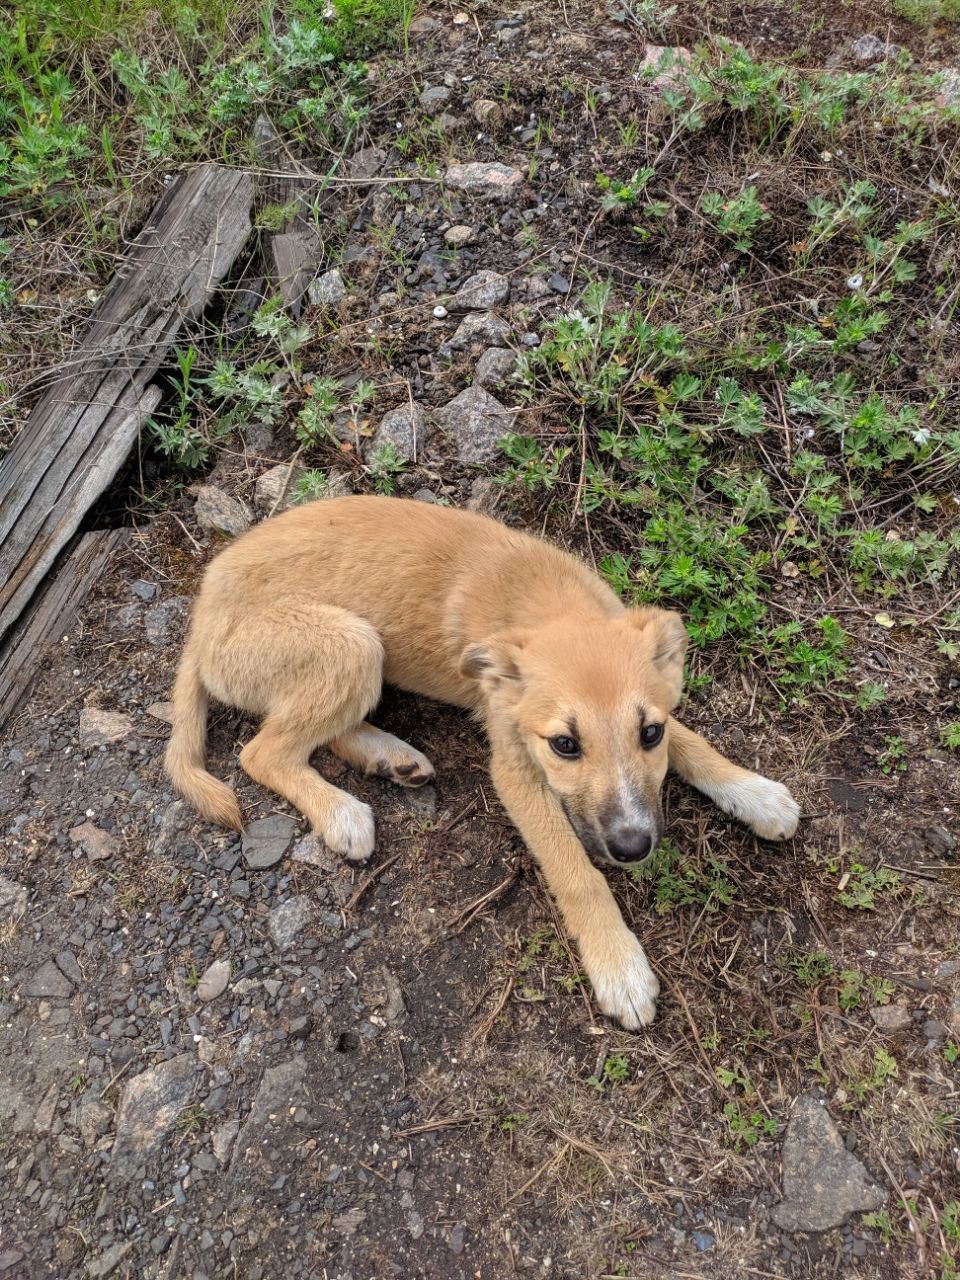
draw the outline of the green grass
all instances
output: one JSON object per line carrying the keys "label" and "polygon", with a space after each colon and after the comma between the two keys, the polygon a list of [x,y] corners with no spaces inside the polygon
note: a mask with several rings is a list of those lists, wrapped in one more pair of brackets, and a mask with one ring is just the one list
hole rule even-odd
{"label": "green grass", "polygon": [[[626,600],[679,607],[705,660],[722,645],[790,704],[829,694],[868,714],[886,696],[882,684],[854,678],[856,638],[825,601],[853,597],[895,626],[914,599],[957,584],[960,538],[951,497],[960,481],[960,436],[946,390],[954,379],[943,319],[955,316],[960,290],[956,269],[939,266],[958,229],[957,207],[934,188],[895,197],[880,176],[915,152],[938,164],[942,129],[955,136],[958,113],[936,106],[937,79],[895,63],[867,73],[801,71],[723,43],[697,51],[689,66],[675,66],[644,167],[595,174],[597,216],[656,255],[655,284],[589,281],[576,305],[546,326],[540,346],[521,355],[514,377],[519,393],[551,424],[544,436],[508,435],[501,481],[560,511],[574,503],[590,528],[601,571]],[[960,612],[940,615],[935,640],[944,657],[957,656]],[[786,619],[776,597],[786,582],[805,605]],[[618,138],[631,128],[630,118],[617,121]]]}

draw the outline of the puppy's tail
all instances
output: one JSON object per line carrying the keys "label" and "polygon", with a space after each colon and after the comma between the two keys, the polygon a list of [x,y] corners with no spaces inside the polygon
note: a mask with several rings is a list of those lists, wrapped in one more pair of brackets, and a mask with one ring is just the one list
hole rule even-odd
{"label": "puppy's tail", "polygon": [[243,830],[243,820],[236,796],[228,786],[211,775],[205,768],[208,695],[189,652],[184,655],[175,683],[173,695],[174,711],[172,732],[165,758],[165,768],[176,789],[207,820],[238,830]]}

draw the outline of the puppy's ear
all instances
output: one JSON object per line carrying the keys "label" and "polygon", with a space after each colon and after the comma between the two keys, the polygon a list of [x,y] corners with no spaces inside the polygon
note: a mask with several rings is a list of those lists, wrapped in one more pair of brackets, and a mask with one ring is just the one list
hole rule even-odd
{"label": "puppy's ear", "polygon": [[682,687],[683,667],[689,636],[679,613],[652,608],[637,608],[628,610],[627,617],[630,626],[640,632],[646,642],[651,646],[653,662],[673,690],[675,699],[679,700]]}
{"label": "puppy's ear", "polygon": [[526,636],[521,632],[508,632],[494,635],[478,643],[471,644],[464,649],[460,659],[460,675],[486,684],[490,690],[515,685],[518,691],[522,684],[522,676],[520,668],[520,655],[526,643]]}

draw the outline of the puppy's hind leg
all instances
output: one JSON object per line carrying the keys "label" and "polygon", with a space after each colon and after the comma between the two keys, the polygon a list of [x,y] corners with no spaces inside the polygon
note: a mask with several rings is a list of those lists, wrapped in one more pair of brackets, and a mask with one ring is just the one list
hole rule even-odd
{"label": "puppy's hind leg", "polygon": [[260,631],[260,652],[269,651],[268,670],[260,670],[268,709],[260,731],[240,752],[240,764],[253,779],[282,795],[305,814],[328,847],[357,862],[367,859],[374,849],[374,820],[369,806],[327,782],[308,762],[315,748],[351,731],[379,701],[382,681],[383,649],[375,629],[362,619],[336,608],[295,603],[271,615],[268,635]]}
{"label": "puppy's hind leg", "polygon": [[790,838],[796,831],[800,814],[799,806],[788,789],[780,783],[739,767],[725,758],[700,736],[671,717],[669,721],[668,738],[669,764],[682,778],[711,799],[721,809],[745,824],[762,839],[779,840]]}
{"label": "puppy's hind leg", "polygon": [[367,774],[385,778],[407,788],[422,787],[434,778],[434,767],[426,756],[402,740],[364,721],[354,729],[327,743],[327,748],[351,765]]}

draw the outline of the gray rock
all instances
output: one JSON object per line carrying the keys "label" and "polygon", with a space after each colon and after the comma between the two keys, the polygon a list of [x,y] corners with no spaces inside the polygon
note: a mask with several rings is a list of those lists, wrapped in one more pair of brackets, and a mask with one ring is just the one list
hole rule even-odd
{"label": "gray rock", "polygon": [[253,520],[252,513],[247,505],[213,485],[203,485],[198,488],[195,505],[195,515],[200,526],[207,531],[226,534],[232,536],[238,536],[249,528]]}
{"label": "gray rock", "polygon": [[194,814],[186,802],[177,800],[168,805],[161,817],[158,834],[153,844],[153,852],[158,853],[170,853],[186,842],[186,835],[194,824]]}
{"label": "gray rock", "polygon": [[490,346],[502,346],[509,340],[512,330],[508,322],[491,311],[466,315],[453,335],[440,348],[440,356],[449,356],[452,352]]}
{"label": "gray rock", "polygon": [[415,460],[429,436],[429,424],[421,404],[413,403],[402,406],[385,414],[373,435],[364,447],[364,456],[368,461],[387,443],[393,444],[399,456],[409,462]]}
{"label": "gray rock", "polygon": [[454,164],[447,169],[444,179],[446,186],[451,189],[493,200],[506,200],[518,193],[523,181],[523,175],[519,169],[497,162],[490,163],[474,162],[475,163]]}
{"label": "gray rock", "polygon": [[131,587],[132,592],[142,600],[147,602],[152,601],[157,592],[157,588],[156,584],[141,580],[136,580]]}
{"label": "gray rock", "polygon": [[21,994],[28,997],[42,999],[46,998],[67,999],[73,995],[74,986],[60,971],[53,960],[47,960],[21,988]]}
{"label": "gray rock", "polygon": [[226,990],[231,974],[231,965],[229,960],[223,959],[213,962],[203,973],[197,985],[196,992],[199,999],[205,1003],[209,1002],[217,998]]}
{"label": "gray rock", "polygon": [[124,714],[88,707],[81,709],[79,720],[79,737],[81,749],[90,749],[120,741],[133,732],[133,721]]}
{"label": "gray rock", "polygon": [[343,868],[343,859],[332,853],[316,835],[311,834],[296,843],[292,851],[291,856],[292,861],[299,862],[331,873]]}
{"label": "gray rock", "polygon": [[936,100],[938,105],[948,107],[960,105],[960,68],[945,68],[941,74],[940,89]]}
{"label": "gray rock", "polygon": [[444,233],[444,241],[453,248],[459,248],[473,243],[476,238],[476,232],[473,227],[464,225],[455,225],[448,228]]}
{"label": "gray rock", "polygon": [[117,840],[109,833],[98,828],[89,820],[69,830],[68,834],[71,841],[82,848],[89,861],[95,861],[106,860],[115,854],[119,846]]}
{"label": "gray rock", "polygon": [[305,469],[296,462],[292,467],[285,463],[276,466],[263,473],[256,481],[254,493],[254,506],[264,516],[289,509],[293,504],[293,495],[298,481]]}
{"label": "gray rock", "polygon": [[567,294],[570,289],[570,281],[565,277],[557,273],[548,277],[547,284],[550,290],[559,294]]}
{"label": "gray rock", "polygon": [[86,1273],[89,1280],[102,1280],[114,1273],[117,1268],[126,1256],[135,1248],[134,1241],[126,1241],[113,1244],[97,1258],[86,1262]]}
{"label": "gray rock", "polygon": [[458,1255],[462,1254],[465,1244],[466,1232],[466,1224],[461,1222],[452,1227],[447,1238],[447,1244],[449,1249],[454,1255]]}
{"label": "gray rock", "polygon": [[874,1008],[870,1011],[870,1015],[875,1024],[881,1031],[892,1034],[907,1030],[913,1025],[913,1020],[909,1010],[900,1005],[887,1005]]}
{"label": "gray rock", "polygon": [[431,115],[435,115],[450,100],[451,90],[444,86],[432,86],[425,89],[420,96],[420,103],[423,109]]}
{"label": "gray rock", "polygon": [[260,1146],[266,1132],[291,1123],[292,1114],[299,1108],[305,1108],[309,1100],[305,1086],[307,1065],[302,1055],[291,1060],[266,1069],[247,1118],[237,1138],[233,1161],[240,1160],[249,1149]]}
{"label": "gray rock", "polygon": [[516,416],[480,386],[473,386],[463,391],[443,408],[435,412],[436,423],[454,439],[458,459],[463,462],[480,464],[492,461],[498,454],[498,443],[502,436],[512,430]]}
{"label": "gray rock", "polygon": [[170,600],[154,606],[147,610],[144,616],[144,628],[147,641],[155,647],[166,647],[171,642],[171,630],[179,630],[179,623],[189,615],[190,601],[187,597],[175,597]]}
{"label": "gray rock", "polygon": [[308,287],[308,294],[311,304],[330,307],[338,305],[347,297],[347,291],[340,270],[335,268],[317,277]]}
{"label": "gray rock", "polygon": [[158,702],[147,707],[146,712],[148,715],[165,723],[172,724],[173,720],[174,707],[172,702]]}
{"label": "gray rock", "polygon": [[407,30],[408,39],[413,43],[421,43],[439,27],[437,20],[427,15],[421,15],[414,18],[409,24]]}
{"label": "gray rock", "polygon": [[298,935],[310,922],[312,914],[312,904],[309,898],[302,896],[297,896],[281,904],[270,912],[268,918],[268,927],[273,942],[281,951],[291,946]]}
{"label": "gray rock", "polygon": [[212,1149],[214,1155],[222,1166],[228,1162],[240,1128],[238,1121],[231,1120],[218,1127],[212,1134]]}
{"label": "gray rock", "polygon": [[956,839],[944,824],[933,824],[924,831],[924,838],[928,847],[935,855],[944,856],[952,852],[956,847]]}
{"label": "gray rock", "polygon": [[294,819],[283,815],[275,815],[250,823],[244,832],[242,842],[242,854],[248,868],[259,870],[267,869],[274,866],[281,860],[295,833],[296,825]]}
{"label": "gray rock", "polygon": [[508,300],[510,289],[509,282],[506,277],[499,273],[487,270],[482,270],[469,277],[461,286],[455,296],[454,303],[456,307],[485,311]]}
{"label": "gray rock", "polygon": [[79,1109],[78,1125],[83,1142],[88,1148],[93,1147],[99,1137],[107,1133],[110,1127],[113,1113],[111,1108],[101,1102],[94,1100],[82,1104]]}
{"label": "gray rock", "polygon": [[476,121],[481,124],[487,124],[499,117],[500,113],[500,108],[498,103],[491,99],[479,98],[472,103],[471,110]]}
{"label": "gray rock", "polygon": [[866,66],[884,59],[897,57],[901,50],[901,46],[884,41],[872,34],[866,34],[857,38],[853,43],[851,52],[853,59],[858,65]]}
{"label": "gray rock", "polygon": [[117,1116],[116,1133],[111,1159],[111,1172],[118,1179],[129,1180],[150,1155],[160,1146],[166,1136],[174,1127],[178,1117],[190,1099],[196,1071],[194,1060],[185,1054],[164,1062],[134,1077],[125,1088]]}
{"label": "gray rock", "polygon": [[524,282],[524,292],[529,299],[536,301],[550,296],[552,292],[551,288],[547,280],[539,276],[534,276],[527,278]]}
{"label": "gray rock", "polygon": [[504,382],[512,371],[516,361],[516,355],[511,349],[502,347],[493,347],[487,349],[477,362],[474,379],[475,383],[483,387],[489,387],[498,385]]}
{"label": "gray rock", "polygon": [[771,1210],[774,1223],[786,1232],[823,1231],[841,1225],[851,1213],[880,1209],[886,1198],[885,1192],[874,1183],[863,1164],[846,1149],[843,1139],[824,1105],[813,1092],[799,1097],[794,1104],[782,1150],[783,1182],[783,1200]]}
{"label": "gray rock", "polygon": [[83,984],[83,975],[76,957],[72,951],[64,950],[56,954],[55,962],[60,971],[75,988]]}
{"label": "gray rock", "polygon": [[424,1220],[420,1214],[415,1210],[411,1210],[407,1215],[406,1222],[408,1231],[413,1240],[418,1240],[423,1236],[425,1228]]}
{"label": "gray rock", "polygon": [[491,515],[496,511],[503,493],[502,486],[492,479],[485,476],[480,476],[472,483],[470,496],[465,504],[467,509],[482,514]]}
{"label": "gray rock", "polygon": [[387,153],[382,147],[370,146],[357,151],[350,159],[347,165],[347,176],[353,179],[372,179],[382,168],[387,158]]}
{"label": "gray rock", "polygon": [[25,914],[28,900],[28,892],[26,887],[0,873],[0,921],[5,922],[11,919],[18,919]]}
{"label": "gray rock", "polygon": [[435,786],[428,784],[418,788],[403,789],[398,798],[405,808],[414,819],[423,822],[434,822],[437,814],[437,798]]}

